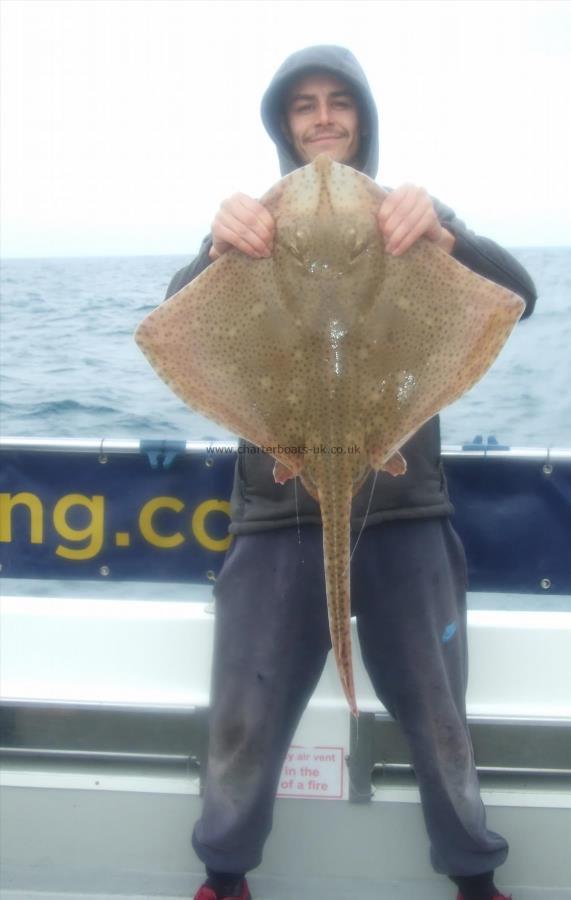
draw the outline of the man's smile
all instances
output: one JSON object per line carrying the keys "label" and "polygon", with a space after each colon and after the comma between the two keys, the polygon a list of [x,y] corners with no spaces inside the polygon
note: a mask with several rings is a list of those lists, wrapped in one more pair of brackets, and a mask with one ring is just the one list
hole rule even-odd
{"label": "man's smile", "polygon": [[335,134],[319,134],[314,137],[306,139],[311,143],[323,141],[336,140],[342,139],[345,135]]}

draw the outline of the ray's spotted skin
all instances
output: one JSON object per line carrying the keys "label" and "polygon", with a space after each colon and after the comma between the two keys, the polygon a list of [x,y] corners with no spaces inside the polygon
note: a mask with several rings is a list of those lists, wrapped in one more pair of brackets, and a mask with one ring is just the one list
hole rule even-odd
{"label": "ray's spotted skin", "polygon": [[351,658],[349,561],[351,500],[372,468],[400,476],[407,466],[398,450],[421,425],[472,387],[492,364],[525,307],[520,297],[468,270],[429,240],[421,239],[399,258],[386,253],[375,219],[386,193],[365,175],[324,155],[279,181],[261,200],[277,224],[273,256],[254,260],[236,250],[229,251],[141,323],[135,338],[157,372],[186,404],[275,456],[274,476],[280,483],[299,475],[305,488],[319,501],[322,515],[325,575],[332,644],[343,688],[353,715],[358,715]]}

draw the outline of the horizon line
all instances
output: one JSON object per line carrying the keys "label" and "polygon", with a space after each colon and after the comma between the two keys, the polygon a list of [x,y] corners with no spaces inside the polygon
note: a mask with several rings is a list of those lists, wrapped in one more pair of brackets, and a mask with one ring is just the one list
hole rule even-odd
{"label": "horizon line", "polygon": [[[187,258],[198,256],[198,249],[194,254],[186,252],[160,253],[106,253],[84,254],[67,254],[43,256],[39,255],[17,255],[5,256],[0,253],[0,263],[24,260],[32,261],[49,260],[88,259],[152,258],[163,258],[179,256]],[[571,249],[571,243],[551,244],[541,244],[509,244],[503,245],[505,250],[544,249]]]}

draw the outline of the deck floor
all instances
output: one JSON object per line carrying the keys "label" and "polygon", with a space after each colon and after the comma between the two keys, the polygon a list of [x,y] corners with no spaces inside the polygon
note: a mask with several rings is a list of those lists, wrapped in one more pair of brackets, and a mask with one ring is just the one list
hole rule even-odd
{"label": "deck floor", "polygon": [[[203,866],[191,851],[189,837],[203,803],[197,793],[175,790],[178,780],[153,778],[145,791],[120,774],[116,786],[109,775],[97,769],[89,774],[75,772],[65,787],[51,772],[42,772],[39,787],[29,771],[7,772],[0,796],[0,900],[191,900],[203,877]],[[433,874],[429,863],[427,838],[417,797],[403,776],[387,778],[374,803],[353,805],[344,801],[308,802],[278,799],[273,831],[265,848],[263,864],[248,877],[254,900],[456,900],[455,888],[445,877]],[[497,872],[498,887],[515,900],[571,900],[570,842],[571,822],[568,789],[559,784],[527,791],[511,783],[498,784],[495,802],[490,779],[486,779],[489,827],[509,835],[511,850],[507,862]],[[87,789],[93,780],[100,786]]]}
{"label": "deck floor", "polygon": [[[271,885],[263,878],[251,878],[250,882],[253,900],[454,900],[455,894],[452,886],[425,882],[360,884],[338,880],[312,880],[303,885],[292,882]],[[153,893],[125,894],[27,891],[0,888],[0,900],[191,900],[193,894],[167,895]],[[571,888],[502,887],[512,892],[514,900],[571,900]]]}

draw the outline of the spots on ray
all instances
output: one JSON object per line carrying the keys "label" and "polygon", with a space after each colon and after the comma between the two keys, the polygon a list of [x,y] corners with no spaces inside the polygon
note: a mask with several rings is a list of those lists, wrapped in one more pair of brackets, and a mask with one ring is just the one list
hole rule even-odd
{"label": "spots on ray", "polygon": [[[293,264],[283,254],[266,261],[250,261],[235,251],[227,254],[148,318],[138,337],[142,349],[175,392],[191,406],[255,443],[298,444],[306,440],[343,445],[368,441],[378,455],[393,449],[440,407],[470,387],[494,359],[522,306],[507,292],[476,277],[425,241],[419,243],[398,260],[386,256],[373,233],[370,249],[355,261],[350,273],[333,281],[326,270],[313,272],[311,293],[299,276],[299,268],[279,269]],[[367,233],[384,193],[362,174],[324,159],[289,175],[263,198],[276,220],[278,236],[284,222],[304,221],[304,227],[325,245],[327,262],[338,268],[338,255],[348,251],[362,229]],[[303,460],[308,483],[320,492],[323,512],[328,602],[337,662],[347,695],[352,697],[348,606],[347,547],[333,535],[347,528],[350,503],[341,497],[362,474],[362,462],[320,453]],[[318,328],[325,301],[337,304],[337,312],[323,318],[343,320],[343,341],[334,337],[329,326]],[[277,286],[285,281],[296,298],[293,307]],[[328,215],[319,217],[319,202],[326,196]],[[329,365],[334,351],[338,356],[338,372]],[[359,310],[345,321],[343,310]],[[326,290],[320,288],[322,278],[329,277]]]}

